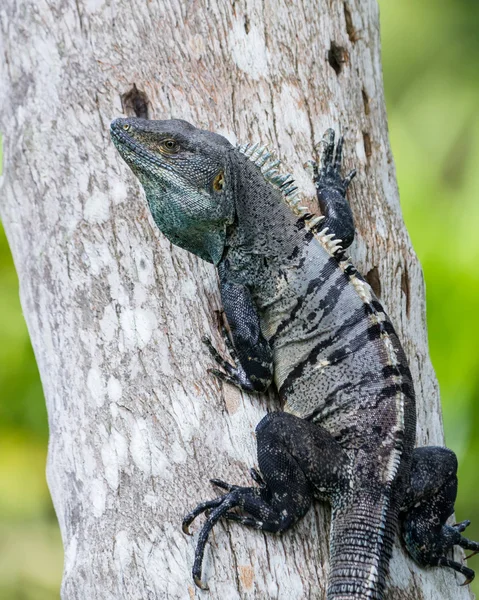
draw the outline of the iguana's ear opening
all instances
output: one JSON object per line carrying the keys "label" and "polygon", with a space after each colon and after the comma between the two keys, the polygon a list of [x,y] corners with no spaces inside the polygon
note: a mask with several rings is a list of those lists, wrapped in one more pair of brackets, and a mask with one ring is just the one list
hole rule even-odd
{"label": "iguana's ear opening", "polygon": [[225,177],[224,172],[222,169],[216,176],[213,181],[213,190],[217,192],[222,192],[225,186]]}

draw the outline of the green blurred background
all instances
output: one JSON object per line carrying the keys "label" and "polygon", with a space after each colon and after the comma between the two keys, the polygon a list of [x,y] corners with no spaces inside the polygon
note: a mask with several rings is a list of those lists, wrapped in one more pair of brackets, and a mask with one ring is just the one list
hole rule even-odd
{"label": "green blurred background", "polygon": [[[479,169],[478,69],[479,59],[479,2],[472,0],[380,0],[384,74],[391,141],[395,158],[404,216],[415,247],[425,270],[430,348],[433,362],[440,382],[447,444],[458,453],[460,465],[460,487],[456,510],[458,519],[470,518],[473,522],[468,536],[479,540],[479,470],[475,462],[479,457],[479,354],[477,347],[479,336]],[[50,600],[58,598],[62,566],[61,542],[44,475],[48,435],[46,411],[37,369],[19,304],[17,279],[4,233],[0,226],[0,498],[0,598],[7,600]],[[478,556],[469,563],[479,571]]]}

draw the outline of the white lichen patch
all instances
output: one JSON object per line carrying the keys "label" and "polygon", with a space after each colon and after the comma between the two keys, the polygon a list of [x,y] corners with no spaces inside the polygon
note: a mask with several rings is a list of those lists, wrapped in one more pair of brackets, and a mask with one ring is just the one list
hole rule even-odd
{"label": "white lichen patch", "polygon": [[129,424],[132,431],[129,448],[133,461],[138,469],[146,476],[160,476],[164,478],[168,478],[171,471],[171,463],[170,459],[163,451],[159,444],[159,440],[155,439],[151,426],[144,418],[138,418]]}
{"label": "white lichen patch", "polygon": [[281,597],[290,600],[302,600],[304,597],[304,592],[303,583],[299,574],[291,571],[283,558],[279,556],[271,557],[271,565],[275,580],[281,582]]}
{"label": "white lichen patch", "polygon": [[128,197],[128,192],[126,184],[124,180],[117,177],[112,183],[111,187],[110,196],[114,204],[117,205],[122,203],[126,201]]}
{"label": "white lichen patch", "polygon": [[144,495],[143,500],[144,504],[150,507],[157,507],[160,501],[160,497],[156,494],[152,494],[148,493]]}
{"label": "white lichen patch", "polygon": [[253,79],[258,80],[262,77],[266,77],[268,73],[268,60],[267,49],[263,30],[252,23],[248,33],[246,33],[243,20],[235,20],[228,36],[228,43],[230,51],[230,55],[237,67],[246,73]]}
{"label": "white lichen patch", "polygon": [[119,432],[115,430],[113,430],[107,441],[102,445],[101,454],[102,463],[104,468],[103,470],[106,481],[113,490],[117,490],[119,483],[120,470],[127,464],[128,452],[128,446],[126,438]]}
{"label": "white lichen patch", "polygon": [[195,34],[190,38],[189,43],[189,47],[196,61],[200,60],[205,55],[206,51],[205,41],[203,36],[199,34]]}
{"label": "white lichen patch", "polygon": [[123,311],[120,317],[120,322],[125,344],[129,348],[144,348],[150,341],[154,331],[157,326],[157,318],[153,311],[145,309],[138,308],[134,309],[127,309]]}
{"label": "white lichen patch", "polygon": [[[91,445],[87,444],[85,438],[85,442],[82,441],[82,446],[83,450],[81,458],[81,463],[76,464],[79,473],[83,475],[87,478],[91,477],[98,472],[98,466],[93,449],[92,449]],[[83,430],[81,430],[81,434],[84,434]]]}
{"label": "white lichen patch", "polygon": [[105,307],[103,315],[99,322],[100,329],[106,342],[111,342],[117,334],[118,326],[119,328],[118,317],[115,308],[112,303]]}
{"label": "white lichen patch", "polygon": [[156,344],[155,346],[155,350],[158,356],[158,366],[162,374],[169,376],[174,375],[175,372],[171,363],[171,354],[169,348],[169,340],[167,335],[161,330],[156,330],[155,340]]}
{"label": "white lichen patch", "polygon": [[[139,282],[144,286],[155,285],[153,256],[151,252],[145,253],[144,249],[134,249],[133,254]],[[135,299],[137,293],[135,288]],[[145,293],[149,292],[149,290],[145,290]]]}
{"label": "white lichen patch", "polygon": [[148,440],[148,433],[144,419],[138,418],[134,424],[132,430],[129,448],[134,463],[139,470],[146,475],[151,475],[151,458]]}
{"label": "white lichen patch", "polygon": [[109,486],[114,490],[118,489],[119,481],[118,463],[115,450],[109,440],[101,447],[101,455],[103,466],[103,470],[104,476]]}
{"label": "white lichen patch", "polygon": [[84,212],[84,216],[85,220],[92,224],[101,224],[108,220],[110,215],[110,207],[108,195],[96,189],[95,189],[85,203]]}
{"label": "white lichen patch", "polygon": [[84,5],[87,12],[91,14],[97,12],[101,10],[104,4],[104,0],[86,0]]}
{"label": "white lichen patch", "polygon": [[[310,124],[304,104],[304,96],[301,90],[298,86],[289,84],[283,84],[281,88],[280,100],[281,112],[284,116],[284,131],[296,132],[295,134],[301,133],[309,138],[311,134],[310,129]],[[293,138],[289,139],[290,144],[293,144]]]}
{"label": "white lichen patch", "polygon": [[171,447],[169,453],[169,457],[171,461],[178,464],[181,463],[185,463],[188,457],[188,455],[183,446],[176,440]]}
{"label": "white lichen patch", "polygon": [[119,572],[124,572],[130,565],[133,555],[133,544],[130,540],[127,531],[122,530],[117,533],[115,537],[114,556],[115,565]]}
{"label": "white lichen patch", "polygon": [[111,402],[118,402],[122,395],[122,387],[120,382],[115,376],[110,376],[108,380],[107,387],[107,391],[108,397]]}
{"label": "white lichen patch", "polygon": [[64,562],[64,568],[66,572],[68,572],[73,569],[77,558],[78,544],[78,540],[77,535],[73,535],[70,539],[69,544],[65,547]]}
{"label": "white lichen patch", "polygon": [[90,498],[92,507],[92,511],[95,517],[100,518],[103,514],[105,510],[107,494],[107,488],[104,481],[98,478],[96,478],[91,481],[90,494]]}
{"label": "white lichen patch", "polygon": [[87,377],[87,387],[89,391],[91,396],[95,402],[98,407],[103,406],[105,400],[106,392],[106,388],[102,373],[96,368],[93,367],[89,369]]}

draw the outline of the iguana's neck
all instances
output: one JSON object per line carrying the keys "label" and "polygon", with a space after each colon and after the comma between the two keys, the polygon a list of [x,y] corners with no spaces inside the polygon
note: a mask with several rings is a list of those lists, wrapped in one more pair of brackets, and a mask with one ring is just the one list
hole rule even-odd
{"label": "iguana's neck", "polygon": [[280,190],[266,181],[259,168],[242,155],[238,153],[239,160],[235,167],[233,177],[235,211],[236,215],[235,222],[229,233],[227,245],[246,254],[251,254],[260,257],[273,258],[277,259],[282,256],[286,257],[290,255],[298,238],[298,219],[287,205]]}

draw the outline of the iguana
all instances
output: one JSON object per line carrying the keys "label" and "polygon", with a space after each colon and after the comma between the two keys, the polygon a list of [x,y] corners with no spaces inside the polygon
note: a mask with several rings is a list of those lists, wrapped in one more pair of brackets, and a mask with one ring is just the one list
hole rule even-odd
{"label": "iguana", "polygon": [[171,242],[216,265],[222,301],[231,337],[225,336],[233,363],[224,360],[206,337],[205,343],[223,370],[211,371],[220,379],[250,392],[262,392],[274,384],[284,410],[267,414],[256,427],[259,472],[250,470],[256,486],[242,487],[212,479],[225,495],[198,505],[183,521],[184,532],[200,513],[208,513],[196,547],[192,578],[199,587],[206,588],[201,578],[204,549],[211,529],[221,517],[267,532],[283,532],[304,516],[315,498],[331,503],[330,567],[327,600],[382,599],[398,520],[407,551],[422,566],[447,566],[463,574],[468,584],[475,572],[445,556],[454,544],[478,552],[479,544],[461,536],[469,521],[447,526],[446,521],[452,515],[457,489],[456,456],[447,448],[429,447],[414,449],[416,420],[413,382],[406,358],[391,322],[368,284],[353,266],[345,251],[354,238],[353,214],[344,196],[355,172],[341,177],[343,137],[336,144],[334,130],[328,130],[323,139],[320,166],[310,161],[321,217],[301,206],[291,174],[280,175],[278,162],[264,146],[248,144],[235,147],[220,135],[194,127],[183,120],[154,121],[130,118],[111,122],[112,141],[142,184],[155,223]]}

